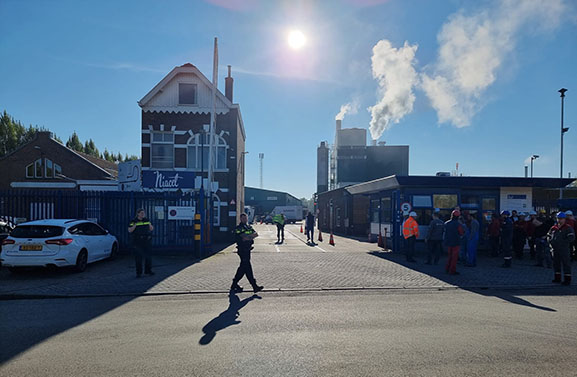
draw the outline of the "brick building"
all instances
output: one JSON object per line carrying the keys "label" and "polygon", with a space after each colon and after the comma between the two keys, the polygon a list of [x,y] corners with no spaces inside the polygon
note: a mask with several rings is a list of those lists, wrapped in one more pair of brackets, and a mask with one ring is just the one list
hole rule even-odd
{"label": "brick building", "polygon": [[86,190],[104,191],[117,190],[117,165],[113,163],[81,153],[73,151],[52,138],[50,132],[38,132],[33,140],[0,159],[0,190],[15,189]]}
{"label": "brick building", "polygon": [[[202,184],[205,190],[208,186],[209,129],[212,106],[212,83],[193,65],[189,63],[175,68],[138,102],[142,112],[142,177],[153,172],[157,175],[171,176],[186,175],[194,177],[194,184],[186,187],[184,191],[198,191]],[[229,73],[225,80],[225,95],[216,89],[216,113],[214,150],[214,178],[213,189],[215,238],[219,238],[219,234],[228,236],[230,230],[238,222],[238,218],[244,207],[244,163],[245,133],[239,104],[233,104],[233,82],[229,67]],[[149,189],[160,190],[157,186]]]}

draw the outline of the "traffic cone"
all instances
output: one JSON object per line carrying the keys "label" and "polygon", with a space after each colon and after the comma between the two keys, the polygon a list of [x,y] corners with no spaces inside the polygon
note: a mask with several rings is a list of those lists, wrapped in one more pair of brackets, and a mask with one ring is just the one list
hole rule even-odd
{"label": "traffic cone", "polygon": [[384,248],[383,238],[380,232],[379,233],[378,238],[378,242],[377,242],[379,247],[382,248]]}
{"label": "traffic cone", "polygon": [[319,235],[318,240],[319,242],[323,242],[322,233],[322,232],[319,228]]}
{"label": "traffic cone", "polygon": [[333,246],[335,246],[335,244],[332,232],[330,234],[329,244]]}
{"label": "traffic cone", "polygon": [[303,227],[301,223],[300,229],[300,233],[303,233]]}

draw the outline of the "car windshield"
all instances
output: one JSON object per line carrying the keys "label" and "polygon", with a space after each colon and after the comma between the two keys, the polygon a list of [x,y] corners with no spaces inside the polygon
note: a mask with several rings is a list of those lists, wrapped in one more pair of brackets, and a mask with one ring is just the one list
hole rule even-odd
{"label": "car windshield", "polygon": [[47,238],[54,237],[62,235],[64,231],[64,227],[55,226],[33,225],[29,225],[25,226],[18,226],[11,232],[11,237],[16,238]]}

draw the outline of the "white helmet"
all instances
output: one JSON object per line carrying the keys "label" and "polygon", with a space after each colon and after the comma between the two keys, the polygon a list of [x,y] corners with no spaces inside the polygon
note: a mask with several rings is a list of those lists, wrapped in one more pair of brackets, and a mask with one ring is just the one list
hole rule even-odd
{"label": "white helmet", "polygon": [[410,217],[417,217],[417,213],[415,211],[411,211],[409,214]]}
{"label": "white helmet", "polygon": [[573,216],[573,212],[570,210],[566,211],[565,214],[569,216]]}
{"label": "white helmet", "polygon": [[536,211],[533,211],[533,210],[529,212],[529,215],[537,215]]}

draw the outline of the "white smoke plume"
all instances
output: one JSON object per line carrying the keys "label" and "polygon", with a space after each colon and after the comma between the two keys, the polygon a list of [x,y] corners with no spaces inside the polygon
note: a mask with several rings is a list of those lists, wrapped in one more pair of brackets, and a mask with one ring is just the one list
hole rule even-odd
{"label": "white smoke plume", "polygon": [[483,95],[487,88],[495,82],[499,69],[516,46],[517,37],[521,29],[528,26],[535,32],[556,28],[567,11],[567,6],[563,0],[501,0],[494,7],[468,16],[460,12],[452,15],[442,28],[437,36],[440,46],[437,62],[431,67],[431,74],[422,74],[422,88],[430,100],[432,105],[437,112],[439,123],[449,122],[458,127],[469,126],[472,118],[484,105]]}
{"label": "white smoke plume", "polygon": [[418,76],[413,66],[415,62],[415,55],[418,45],[410,45],[406,41],[403,47],[394,48],[388,40],[381,40],[373,47],[372,64],[373,77],[378,81],[380,100],[373,106],[368,109],[371,113],[371,119],[369,128],[372,140],[377,140],[385,130],[390,127],[391,122],[397,123],[406,115],[412,112],[415,99],[413,88],[418,83]]}
{"label": "white smoke plume", "polygon": [[339,113],[335,116],[335,120],[343,120],[346,114],[356,114],[358,111],[359,105],[359,101],[356,99],[351,102],[341,105]]}

